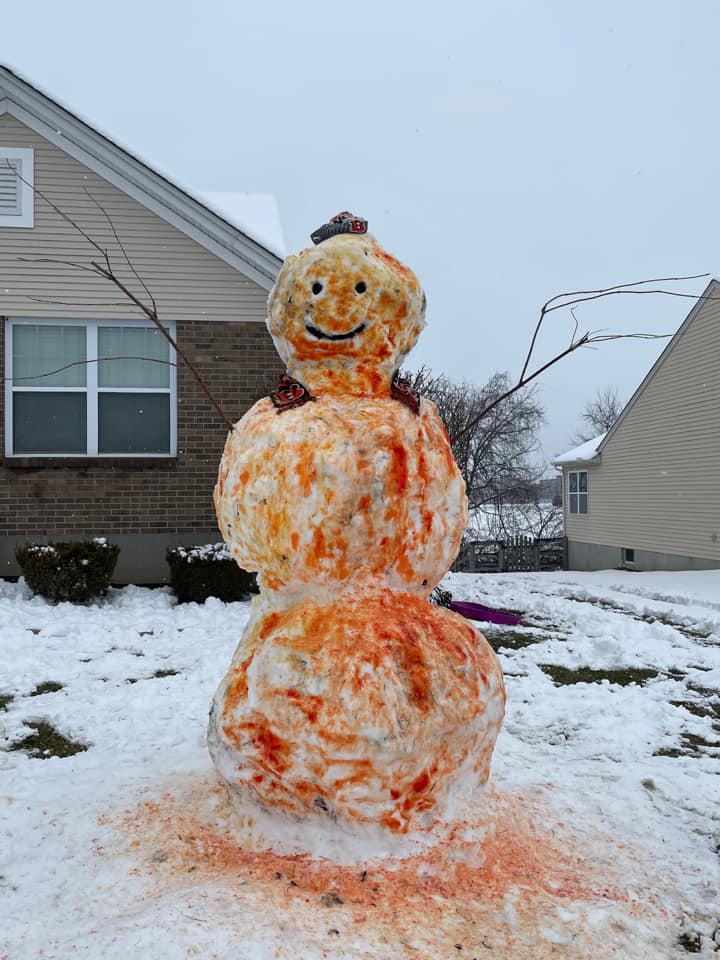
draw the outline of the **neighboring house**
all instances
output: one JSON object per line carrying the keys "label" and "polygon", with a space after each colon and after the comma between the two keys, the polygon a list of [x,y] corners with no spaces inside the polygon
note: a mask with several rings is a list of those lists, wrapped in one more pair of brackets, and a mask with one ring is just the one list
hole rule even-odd
{"label": "neighboring house", "polygon": [[713,280],[643,381],[609,432],[563,454],[553,462],[563,470],[565,527],[570,569],[586,570],[624,566],[631,569],[668,570],[720,568],[720,282]]}
{"label": "neighboring house", "polygon": [[119,274],[131,289],[148,300],[113,235],[114,227],[133,267],[157,301],[158,313],[234,422],[276,383],[282,368],[265,325],[267,295],[283,260],[277,239],[264,240],[265,223],[256,231],[237,222],[236,195],[191,195],[12,72],[0,66],[0,369],[6,381],[0,395],[0,577],[18,574],[13,551],[19,542],[103,535],[122,546],[116,577],[121,582],[154,582],[166,578],[165,551],[168,545],[219,540],[211,496],[227,429],[181,361],[177,363],[162,333],[111,284],[81,268],[100,255],[87,240],[34,191],[33,186],[107,250]]}

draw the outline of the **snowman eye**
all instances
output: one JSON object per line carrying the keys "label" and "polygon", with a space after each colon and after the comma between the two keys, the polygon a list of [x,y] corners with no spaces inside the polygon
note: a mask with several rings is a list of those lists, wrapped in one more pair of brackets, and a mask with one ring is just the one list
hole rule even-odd
{"label": "snowman eye", "polygon": [[323,284],[317,281],[312,284],[312,293],[316,295],[320,293],[323,288]]}
{"label": "snowman eye", "polygon": [[355,286],[356,292],[360,294],[364,293],[367,289],[367,284],[363,281],[359,281]]}

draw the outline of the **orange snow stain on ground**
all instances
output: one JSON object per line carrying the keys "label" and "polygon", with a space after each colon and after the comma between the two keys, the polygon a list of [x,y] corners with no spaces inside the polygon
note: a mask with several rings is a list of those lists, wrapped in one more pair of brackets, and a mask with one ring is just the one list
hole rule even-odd
{"label": "orange snow stain on ground", "polygon": [[[541,792],[531,797],[490,791],[483,795],[486,817],[439,826],[442,837],[435,845],[409,856],[344,865],[306,855],[288,855],[252,849],[247,825],[232,812],[224,787],[214,789],[214,810],[209,810],[207,782],[186,797],[167,796],[128,812],[119,826],[130,839],[130,851],[142,861],[134,873],[152,878],[153,897],[179,886],[219,885],[240,904],[252,899],[257,910],[275,910],[279,922],[315,923],[322,933],[332,926],[372,944],[390,932],[397,946],[417,943],[432,951],[426,957],[460,956],[506,958],[583,957],[601,954],[584,952],[589,943],[604,956],[639,956],[615,949],[609,931],[585,922],[592,912],[615,911],[613,935],[632,939],[635,920],[662,922],[663,911],[650,894],[641,902],[636,884],[629,893],[618,877],[623,868],[616,862],[622,847],[605,838],[579,839],[550,813]],[[572,948],[543,940],[542,929],[562,927],[565,922]],[[514,953],[523,944],[533,948],[531,953]],[[359,955],[385,957],[391,954],[370,952]]]}

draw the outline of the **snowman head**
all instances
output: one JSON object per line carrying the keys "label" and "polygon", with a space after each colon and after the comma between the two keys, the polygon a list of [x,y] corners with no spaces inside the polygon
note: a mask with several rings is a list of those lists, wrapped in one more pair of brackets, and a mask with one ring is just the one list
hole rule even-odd
{"label": "snowman head", "polygon": [[414,273],[381,248],[371,235],[339,234],[286,259],[269,298],[269,329],[276,346],[290,373],[311,388],[333,388],[377,392],[388,388],[391,376],[414,345],[424,325],[425,297]]}

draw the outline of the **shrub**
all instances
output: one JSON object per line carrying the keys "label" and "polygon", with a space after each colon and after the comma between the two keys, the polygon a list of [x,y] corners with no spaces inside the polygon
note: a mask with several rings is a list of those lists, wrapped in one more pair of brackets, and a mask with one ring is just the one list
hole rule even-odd
{"label": "shrub", "polygon": [[225,544],[218,543],[191,547],[178,546],[167,550],[166,558],[170,568],[170,583],[177,596],[179,602],[192,602],[203,603],[209,597],[215,597],[226,602],[249,599],[250,594],[258,592],[256,575],[241,569],[232,557]]}
{"label": "shrub", "polygon": [[116,545],[110,544],[103,538],[75,542],[51,542],[47,544],[27,544],[16,549],[15,554],[27,583],[34,594],[38,594],[53,602],[64,601],[83,603],[104,593],[108,587],[121,549]]}

